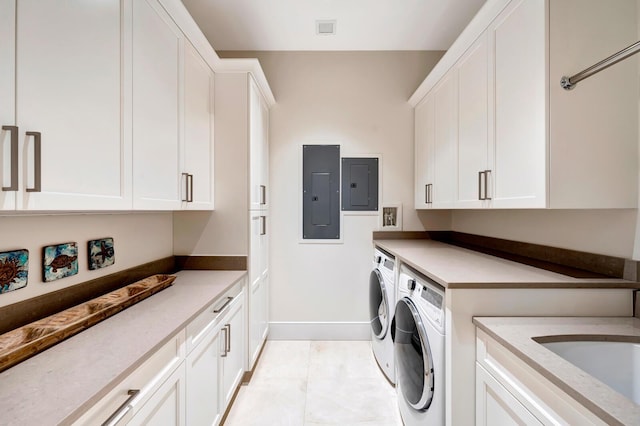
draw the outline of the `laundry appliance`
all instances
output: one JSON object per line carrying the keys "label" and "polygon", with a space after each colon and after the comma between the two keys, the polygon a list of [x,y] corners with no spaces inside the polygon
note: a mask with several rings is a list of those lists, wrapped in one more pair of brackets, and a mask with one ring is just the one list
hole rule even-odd
{"label": "laundry appliance", "polygon": [[373,269],[370,275],[369,286],[369,302],[372,348],[375,358],[382,371],[391,383],[395,385],[395,372],[394,353],[392,335],[392,325],[395,306],[395,284],[396,264],[395,257],[378,247],[374,247]]}
{"label": "laundry appliance", "polygon": [[400,268],[397,292],[398,299],[395,310],[395,329],[394,350],[396,366],[397,392],[399,410],[405,426],[430,425],[445,425],[445,312],[444,307],[445,293],[444,288],[432,280],[403,264]]}

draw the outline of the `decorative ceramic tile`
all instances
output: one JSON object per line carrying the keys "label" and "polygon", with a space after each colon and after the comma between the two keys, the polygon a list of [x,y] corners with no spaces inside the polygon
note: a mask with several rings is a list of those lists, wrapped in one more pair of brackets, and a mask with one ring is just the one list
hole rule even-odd
{"label": "decorative ceramic tile", "polygon": [[78,252],[77,243],[71,241],[70,243],[48,246],[43,249],[43,278],[45,282],[53,281],[70,276],[78,274]]}
{"label": "decorative ceramic tile", "polygon": [[89,258],[88,262],[90,270],[98,269],[113,265],[115,262],[114,243],[113,238],[105,238],[101,239],[88,241],[88,252]]}
{"label": "decorative ceramic tile", "polygon": [[0,253],[0,293],[4,293],[26,287],[28,280],[28,249],[19,250]]}

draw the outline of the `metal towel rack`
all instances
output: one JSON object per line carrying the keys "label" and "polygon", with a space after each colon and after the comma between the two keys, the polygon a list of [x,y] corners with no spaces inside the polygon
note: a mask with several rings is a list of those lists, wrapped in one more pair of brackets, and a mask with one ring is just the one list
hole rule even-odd
{"label": "metal towel rack", "polygon": [[562,88],[566,90],[572,90],[577,83],[611,66],[639,52],[640,52],[640,41],[635,43],[616,53],[588,68],[570,77],[564,76],[561,79],[560,83]]}

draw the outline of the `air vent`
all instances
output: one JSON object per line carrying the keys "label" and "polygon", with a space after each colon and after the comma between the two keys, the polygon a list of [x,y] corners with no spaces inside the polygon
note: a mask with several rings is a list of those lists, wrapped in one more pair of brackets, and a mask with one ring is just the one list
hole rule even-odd
{"label": "air vent", "polygon": [[321,35],[336,35],[336,20],[316,20],[316,34]]}

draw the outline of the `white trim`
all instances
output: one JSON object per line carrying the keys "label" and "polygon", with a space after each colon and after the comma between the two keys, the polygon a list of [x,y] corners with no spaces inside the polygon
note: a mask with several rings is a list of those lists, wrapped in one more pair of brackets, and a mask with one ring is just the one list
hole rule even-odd
{"label": "white trim", "polygon": [[371,331],[369,322],[269,322],[269,340],[367,340],[371,340]]}

